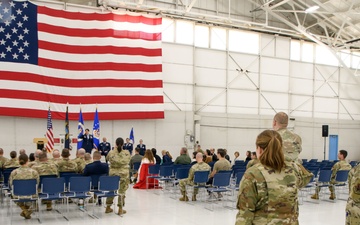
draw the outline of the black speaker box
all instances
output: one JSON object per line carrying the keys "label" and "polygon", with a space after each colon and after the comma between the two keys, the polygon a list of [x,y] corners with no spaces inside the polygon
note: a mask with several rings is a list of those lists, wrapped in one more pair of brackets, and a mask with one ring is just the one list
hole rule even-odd
{"label": "black speaker box", "polygon": [[329,126],[327,125],[322,125],[322,137],[328,137],[329,133]]}

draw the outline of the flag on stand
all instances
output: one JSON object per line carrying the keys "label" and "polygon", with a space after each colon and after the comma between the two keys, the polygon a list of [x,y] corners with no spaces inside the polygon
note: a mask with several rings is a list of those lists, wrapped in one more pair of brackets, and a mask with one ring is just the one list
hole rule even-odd
{"label": "flag on stand", "polygon": [[96,105],[102,108],[102,119],[112,120],[125,119],[153,119],[164,118],[163,84],[162,77],[162,51],[161,40],[162,20],[161,16],[124,12],[73,12],[51,8],[51,6],[39,6],[27,1],[0,0],[0,115],[39,118],[46,118],[47,106],[50,98],[52,107],[52,115],[54,119],[64,119],[65,102],[69,102],[70,109],[68,116],[70,120],[78,120],[78,112],[76,108],[81,101],[84,120],[93,120],[93,109]]}
{"label": "flag on stand", "polygon": [[51,152],[53,150],[54,146],[54,139],[53,130],[51,114],[50,106],[48,110],[47,126],[47,130],[46,135],[47,141],[46,148],[47,152]]}
{"label": "flag on stand", "polygon": [[94,120],[93,129],[93,142],[94,148],[98,149],[98,148],[100,141],[100,125],[98,116],[98,112],[97,108],[96,108]]}
{"label": "flag on stand", "polygon": [[78,125],[78,134],[77,145],[77,149],[78,149],[82,148],[83,136],[85,132],[83,119],[81,107],[80,109]]}
{"label": "flag on stand", "polygon": [[133,128],[132,126],[130,133],[129,138],[132,142],[133,145],[135,142],[134,137],[134,133]]}
{"label": "flag on stand", "polygon": [[68,148],[69,150],[70,146],[70,142],[69,131],[69,126],[68,111],[68,105],[66,108],[65,124],[65,133],[64,148]]}

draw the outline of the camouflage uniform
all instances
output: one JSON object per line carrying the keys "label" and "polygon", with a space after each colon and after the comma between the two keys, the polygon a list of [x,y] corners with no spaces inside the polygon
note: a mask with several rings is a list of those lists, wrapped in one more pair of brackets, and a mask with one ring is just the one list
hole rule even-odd
{"label": "camouflage uniform", "polygon": [[28,163],[28,167],[31,168],[35,165],[36,165],[40,162],[39,161],[38,159],[34,159],[36,160]]}
{"label": "camouflage uniform", "polygon": [[13,159],[11,159],[5,162],[3,166],[5,170],[7,168],[20,167],[20,165],[17,159],[15,158]]}
{"label": "camouflage uniform", "polygon": [[48,161],[54,163],[56,165],[58,165],[56,164],[62,160],[61,158],[50,158],[52,159],[48,159]]}
{"label": "camouflage uniform", "polygon": [[63,159],[59,161],[58,160],[57,166],[58,164],[58,171],[61,172],[76,172],[78,171],[77,164],[69,159],[67,158],[65,158]]}
{"label": "camouflage uniform", "polygon": [[[93,162],[92,160],[85,160],[85,165],[87,165]],[[84,168],[85,168],[85,167],[84,166]]]}
{"label": "camouflage uniform", "polygon": [[299,155],[302,150],[302,145],[301,147],[302,141],[300,136],[285,128],[277,130],[277,132],[281,135],[283,142],[283,150],[286,162],[287,161],[292,161],[301,163],[298,158]]}
{"label": "camouflage uniform", "polygon": [[8,161],[8,159],[6,157],[2,156],[0,156],[0,170],[2,168],[6,161]]}
{"label": "camouflage uniform", "polygon": [[[37,185],[39,182],[39,174],[34,170],[26,166],[21,166],[21,167],[12,171],[9,178],[9,185],[12,186],[13,181],[16,180],[21,180],[36,179],[37,181]],[[30,209],[29,211],[30,203],[24,203],[20,202],[16,204],[23,210],[21,214],[19,214],[27,219],[30,219],[32,211]],[[12,196],[13,198],[17,196]]]}
{"label": "camouflage uniform", "polygon": [[[193,186],[194,184],[193,179],[194,181],[194,173],[197,171],[210,171],[211,169],[211,168],[208,164],[204,162],[200,162],[195,164],[190,168],[188,178],[183,179],[179,181],[179,186],[180,190],[185,197],[186,195],[186,185],[188,185]],[[195,196],[198,192],[198,189],[194,189],[194,194]],[[194,195],[193,198],[194,200]],[[187,197],[186,198],[187,200]]]}
{"label": "camouflage uniform", "polygon": [[247,169],[257,164],[258,162],[259,164],[259,159],[255,158],[257,159],[253,159],[248,162],[246,166],[246,170]]}
{"label": "camouflage uniform", "polygon": [[86,163],[84,159],[80,157],[78,157],[78,158],[71,160],[77,164],[77,173],[83,173],[83,171],[86,165]]}
{"label": "camouflage uniform", "polygon": [[239,210],[236,217],[236,225],[261,225],[265,224],[280,225],[298,225],[298,211],[297,206],[298,188],[304,187],[310,180],[312,176],[312,174],[302,168],[298,168],[295,163],[285,162],[286,165],[279,174],[273,170],[267,168],[260,163],[257,164],[249,168],[245,173],[241,181],[238,198],[237,207]]}
{"label": "camouflage uniform", "polygon": [[[339,171],[346,170],[351,170],[351,165],[344,160],[341,160],[335,164],[332,168],[332,172],[331,176],[330,183],[331,184],[335,184],[336,173]],[[331,185],[330,184],[329,189],[331,193],[331,199],[335,199],[335,196],[334,187]],[[319,193],[321,188],[317,186],[315,196],[318,196]]]}
{"label": "camouflage uniform", "polygon": [[359,170],[360,164],[358,164],[358,165],[352,168],[349,172],[348,176],[348,180],[349,194],[351,191],[351,182],[354,175],[357,169],[358,170]]}
{"label": "camouflage uniform", "polygon": [[[120,184],[118,192],[122,197],[122,201],[118,201],[119,211],[122,210],[123,204],[124,206],[125,193],[128,188],[129,184],[129,164],[131,157],[130,152],[127,150],[123,150],[119,153],[116,149],[110,151],[106,157],[106,158],[110,163],[109,177],[110,176],[120,176]],[[111,206],[113,203],[113,197],[109,198],[107,198],[106,202],[107,206]],[[122,205],[119,203],[123,203]]]}
{"label": "camouflage uniform", "polygon": [[355,167],[354,167],[352,171],[352,175],[350,180],[350,172],[349,175],[349,187],[350,191],[349,196],[346,207],[346,225],[351,225],[360,224],[360,167],[359,165]]}
{"label": "camouflage uniform", "polygon": [[47,161],[43,162],[40,162],[32,167],[32,169],[36,170],[40,176],[45,175],[59,175],[57,166],[54,163]]}

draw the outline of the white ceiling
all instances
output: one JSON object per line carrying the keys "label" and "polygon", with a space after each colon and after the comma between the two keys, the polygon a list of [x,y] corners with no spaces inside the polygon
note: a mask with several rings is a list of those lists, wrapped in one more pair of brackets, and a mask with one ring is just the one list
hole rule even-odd
{"label": "white ceiling", "polygon": [[[61,2],[71,3],[92,6],[100,5],[106,8],[110,7],[136,11],[144,11],[162,14],[164,16],[193,20],[198,22],[231,27],[235,27],[269,33],[274,33],[301,39],[310,40],[330,47],[336,51],[344,49],[348,49],[354,51],[360,50],[360,0],[129,0],[125,1],[119,0],[93,0],[61,0]],[[305,10],[314,5],[320,6],[318,10],[312,13],[306,13]]]}

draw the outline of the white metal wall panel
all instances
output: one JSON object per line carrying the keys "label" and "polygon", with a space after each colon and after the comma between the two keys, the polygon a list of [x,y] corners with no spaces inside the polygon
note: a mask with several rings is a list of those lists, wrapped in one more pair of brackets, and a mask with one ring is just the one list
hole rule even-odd
{"label": "white metal wall panel", "polygon": [[262,74],[261,81],[261,90],[264,91],[284,92],[287,93],[289,90],[289,77],[284,76],[272,75],[266,74]]}
{"label": "white metal wall panel", "polygon": [[252,114],[258,114],[258,103],[259,93],[256,91],[231,90],[228,90],[228,113]]}
{"label": "white metal wall panel", "polygon": [[260,50],[262,56],[267,56],[274,57],[275,55],[275,36],[271,35],[262,34],[261,36],[260,43],[261,41]]}
{"label": "white metal wall panel", "polygon": [[193,83],[193,66],[191,65],[167,63],[163,63],[162,69],[163,69],[162,73],[163,77],[163,82],[166,83],[190,84],[192,85]]}
{"label": "white metal wall panel", "polygon": [[277,36],[276,37],[275,55],[275,56],[279,58],[289,59],[290,55],[290,38],[283,37]]}
{"label": "white metal wall panel", "polygon": [[[289,99],[289,98],[288,94],[279,93],[263,92],[261,93],[265,96],[260,98],[260,107],[263,109],[271,108],[275,108],[278,111],[288,111],[289,107],[288,105]],[[264,97],[265,97],[267,101],[265,101]]]}
{"label": "white metal wall panel", "polygon": [[207,49],[205,49],[197,48],[195,52],[195,66],[199,67],[203,67],[217,69],[226,69],[226,52],[222,51]]}
{"label": "white metal wall panel", "polygon": [[167,43],[163,43],[162,46],[162,60],[164,63],[168,63],[181,64],[193,65],[193,47],[185,45],[179,45]]}
{"label": "white metal wall panel", "polygon": [[222,69],[219,69],[215,70],[210,68],[196,67],[195,70],[195,82],[197,86],[204,86],[221,87],[225,88],[226,86],[226,70]]}
{"label": "white metal wall panel", "polygon": [[295,61],[291,61],[290,64],[290,76],[293,77],[308,79],[312,80],[314,76],[314,70],[313,72],[314,67],[313,64],[309,63],[299,62]]}
{"label": "white metal wall panel", "polygon": [[290,90],[292,94],[296,94],[311,95],[313,94],[313,80],[304,79],[292,78],[290,80]]}
{"label": "white metal wall panel", "polygon": [[360,101],[345,100],[341,100],[341,103],[344,105],[340,105],[339,112],[343,114],[347,114],[348,111],[351,115],[360,115]]}
{"label": "white metal wall panel", "polygon": [[326,113],[337,114],[338,112],[338,99],[336,98],[330,98],[316,97],[314,101],[314,112],[317,113]]}
{"label": "white metal wall panel", "polygon": [[316,90],[315,96],[328,97],[333,97],[338,96],[338,84],[336,83],[332,83],[330,82],[324,83],[324,81],[315,81],[315,92]]}
{"label": "white metal wall panel", "polygon": [[339,71],[337,67],[326,66],[322,65],[316,65],[315,68],[315,80],[323,81],[326,80],[333,82],[337,82],[339,81],[338,74],[339,76]]}
{"label": "white metal wall panel", "polygon": [[274,58],[262,57],[261,60],[261,71],[264,73],[277,75],[281,75],[288,76],[289,74],[289,60],[279,59]]}
{"label": "white metal wall panel", "polygon": [[[352,71],[352,73],[350,73],[346,70],[342,68],[340,70],[340,82],[344,84],[355,84],[359,85],[360,83],[360,76],[355,76],[355,71]],[[358,72],[359,74],[359,71]]]}
{"label": "white metal wall panel", "polygon": [[[244,69],[242,70],[247,70],[251,73],[258,72],[259,70],[259,56],[255,55],[245,54],[230,52],[230,56],[231,56],[228,61],[229,61],[229,70],[234,70],[238,69],[239,70]],[[240,69],[239,67],[240,65]]]}
{"label": "white metal wall panel", "polygon": [[221,88],[212,88],[200,87],[196,87],[195,90],[196,103],[196,107],[195,111],[208,112],[225,113],[226,111],[226,92]]}
{"label": "white metal wall panel", "polygon": [[[340,97],[343,98],[360,99],[360,90],[359,85],[345,84],[340,84]],[[354,100],[354,104],[356,104],[355,102]]]}
{"label": "white metal wall panel", "polygon": [[259,77],[258,73],[248,73],[247,75],[243,73],[241,73],[237,71],[229,71],[228,76],[229,77],[228,79],[229,87],[232,88],[248,90],[257,90],[257,87],[259,87]]}
{"label": "white metal wall panel", "polygon": [[164,85],[164,92],[165,92],[167,96],[164,95],[165,109],[166,110],[173,110],[178,111],[179,109],[175,106],[173,102],[175,102],[178,107],[180,107],[181,111],[192,111],[193,109],[193,86],[191,85],[171,84],[168,84]]}

